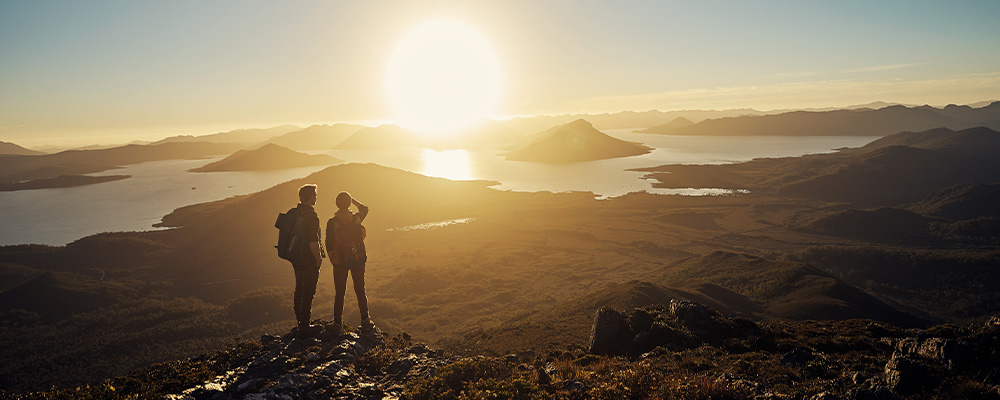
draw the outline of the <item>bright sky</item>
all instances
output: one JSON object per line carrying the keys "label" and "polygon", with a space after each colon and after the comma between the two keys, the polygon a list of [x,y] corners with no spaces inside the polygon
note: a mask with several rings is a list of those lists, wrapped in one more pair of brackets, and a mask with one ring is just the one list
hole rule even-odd
{"label": "bright sky", "polygon": [[161,137],[174,134],[207,133],[243,127],[359,121],[393,120],[386,84],[393,51],[408,33],[430,20],[451,20],[477,33],[490,47],[503,81],[493,116],[656,109],[795,108],[841,106],[878,101],[939,105],[1000,99],[1000,1],[971,1],[667,1],[508,0],[504,1],[180,1],[158,2],[114,1],[0,1],[0,139],[35,146],[82,136],[105,142],[113,139]]}

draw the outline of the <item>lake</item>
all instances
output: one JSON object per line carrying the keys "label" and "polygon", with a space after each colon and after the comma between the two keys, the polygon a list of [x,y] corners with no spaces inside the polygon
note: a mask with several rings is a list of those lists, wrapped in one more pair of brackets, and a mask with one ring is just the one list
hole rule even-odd
{"label": "lake", "polygon": [[[607,130],[608,134],[626,140],[640,142],[656,149],[650,153],[632,157],[559,165],[551,165],[503,160],[496,149],[478,149],[439,151],[413,147],[382,150],[334,150],[325,153],[352,162],[369,162],[428,175],[460,180],[479,179],[499,181],[498,189],[521,191],[590,191],[601,197],[613,197],[637,191],[666,194],[704,195],[730,193],[719,189],[653,189],[649,181],[641,179],[643,173],[625,171],[626,169],[672,164],[712,164],[738,162],[761,157],[779,157],[828,152],[838,148],[862,146],[878,137],[731,137],[671,136],[632,133],[628,130]],[[93,175],[133,175],[128,179],[78,187],[7,192],[0,192],[0,245],[31,243],[61,245],[88,235],[102,232],[151,230],[162,217],[178,207],[261,191],[283,182],[306,176],[325,167],[311,167],[262,172],[191,173],[186,171],[223,158],[158,161],[127,166]]]}

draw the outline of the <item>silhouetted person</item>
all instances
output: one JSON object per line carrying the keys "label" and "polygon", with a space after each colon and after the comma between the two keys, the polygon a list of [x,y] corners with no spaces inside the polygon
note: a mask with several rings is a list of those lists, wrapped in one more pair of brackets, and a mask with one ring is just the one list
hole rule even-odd
{"label": "silhouetted person", "polygon": [[[326,230],[326,249],[330,255],[333,271],[335,286],[334,323],[339,327],[342,323],[342,319],[348,274],[352,276],[363,328],[369,328],[373,326],[369,317],[368,306],[365,288],[365,266],[367,259],[366,251],[363,241],[364,236],[363,229],[360,224],[366,217],[369,211],[368,207],[356,200],[348,192],[340,192],[335,200],[338,209],[333,218],[328,220]],[[359,211],[355,214],[348,209],[353,203]]]}
{"label": "silhouetted person", "polygon": [[313,207],[317,201],[318,194],[316,185],[304,185],[298,190],[299,202],[296,208],[299,214],[303,218],[302,233],[305,249],[299,257],[292,262],[296,281],[294,295],[294,309],[298,324],[298,334],[303,337],[315,333],[317,327],[310,325],[311,315],[311,306],[316,290],[322,259],[319,243],[321,234],[318,216]]}

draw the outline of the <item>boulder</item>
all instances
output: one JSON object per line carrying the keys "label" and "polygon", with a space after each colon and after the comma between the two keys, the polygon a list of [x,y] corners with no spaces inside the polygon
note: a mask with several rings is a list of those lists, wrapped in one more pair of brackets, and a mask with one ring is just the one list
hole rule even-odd
{"label": "boulder", "polygon": [[634,335],[627,324],[626,319],[623,313],[607,307],[602,307],[596,314],[589,342],[588,351],[593,354],[616,354],[624,351],[632,341]]}
{"label": "boulder", "polygon": [[918,360],[905,357],[894,357],[885,365],[884,379],[889,389],[896,393],[904,395],[917,394],[927,389],[939,386],[940,382],[939,374],[937,374],[934,367]]}
{"label": "boulder", "polygon": [[668,308],[669,312],[676,320],[689,329],[693,331],[703,331],[709,329],[712,324],[712,315],[718,313],[704,305],[685,300],[671,300]]}
{"label": "boulder", "polygon": [[801,366],[806,364],[815,358],[814,354],[809,349],[799,348],[795,348],[785,354],[781,359],[780,364],[785,365]]}
{"label": "boulder", "polygon": [[893,357],[913,357],[925,359],[943,365],[949,369],[959,368],[963,367],[968,363],[970,356],[966,345],[960,343],[954,339],[936,338],[916,339],[918,338],[907,338],[899,341],[896,346]]}

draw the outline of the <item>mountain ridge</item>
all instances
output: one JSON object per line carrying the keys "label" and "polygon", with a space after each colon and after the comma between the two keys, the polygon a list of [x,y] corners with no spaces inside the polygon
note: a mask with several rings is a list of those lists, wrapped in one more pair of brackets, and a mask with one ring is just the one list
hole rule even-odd
{"label": "mountain ridge", "polygon": [[24,147],[11,142],[0,141],[0,156],[9,155],[37,155],[46,154],[43,152],[28,149]]}
{"label": "mountain ridge", "polygon": [[324,154],[312,155],[304,154],[272,143],[268,143],[254,150],[240,150],[223,159],[189,170],[193,172],[255,171],[271,170],[334,164],[344,161]]}
{"label": "mountain ridge", "polygon": [[[668,124],[651,127],[639,132],[655,134],[694,135],[765,135],[848,136],[881,136],[903,131],[918,131],[941,127],[960,130],[984,124],[1000,116],[1000,101],[978,109],[969,108],[964,112],[951,108],[939,109],[931,107],[908,107],[900,105],[892,105],[874,110],[870,109],[819,111],[794,111],[777,114],[709,119],[690,126],[675,127]],[[989,126],[994,129],[1000,129],[1000,126]]]}

